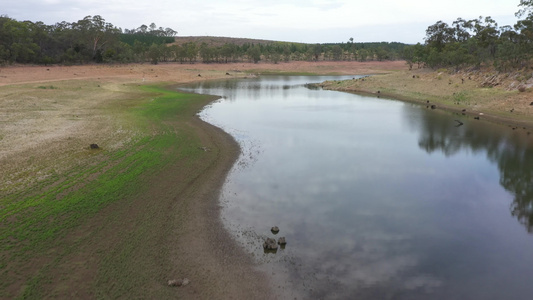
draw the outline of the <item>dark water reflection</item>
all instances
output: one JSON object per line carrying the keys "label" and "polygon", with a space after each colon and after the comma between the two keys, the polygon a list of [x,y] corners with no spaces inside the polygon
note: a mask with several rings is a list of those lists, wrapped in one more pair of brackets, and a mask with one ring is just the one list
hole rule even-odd
{"label": "dark water reflection", "polygon": [[419,141],[419,146],[430,154],[438,150],[448,156],[452,156],[463,151],[470,151],[486,154],[488,160],[496,164],[500,172],[500,184],[515,197],[511,205],[511,213],[524,225],[528,232],[533,232],[533,140],[528,133],[529,129],[510,126],[501,126],[473,121],[457,114],[455,118],[466,125],[455,128],[450,127],[450,114],[440,115],[426,114],[424,118],[415,121],[411,119],[413,128],[422,128]]}
{"label": "dark water reflection", "polygon": [[[225,185],[222,199],[225,224],[272,277],[280,297],[320,299],[530,299],[533,292],[533,237],[527,232],[532,230],[533,192],[533,163],[532,140],[523,129],[516,130],[396,101],[305,88],[305,83],[322,81],[326,78],[296,77],[266,77],[257,79],[203,83],[189,89],[197,92],[221,95],[226,97],[205,110],[201,117],[229,131],[241,144],[243,153]],[[278,225],[289,244],[275,254],[264,254],[261,246],[263,238],[272,236],[270,226]],[[456,128],[456,119],[465,124]]]}

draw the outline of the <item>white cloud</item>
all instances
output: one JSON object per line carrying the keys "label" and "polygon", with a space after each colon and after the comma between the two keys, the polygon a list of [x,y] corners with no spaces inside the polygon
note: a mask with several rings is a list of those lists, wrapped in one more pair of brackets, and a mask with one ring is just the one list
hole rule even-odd
{"label": "white cloud", "polygon": [[[450,22],[459,17],[467,19],[476,18],[481,15],[493,17],[502,25],[515,23],[514,14],[520,1],[500,0],[474,0],[470,1],[454,0],[443,2],[412,0],[399,1],[393,0],[369,1],[326,0],[296,1],[287,1],[273,0],[268,2],[256,0],[211,1],[129,0],[47,0],[43,1],[29,0],[21,0],[9,4],[2,12],[18,20],[42,21],[51,24],[62,21],[74,22],[88,15],[100,15],[115,26],[123,28],[133,28],[154,22],[159,26],[174,28],[181,35],[209,35],[272,39],[309,42],[324,42],[343,41],[352,36],[359,42],[358,36],[364,37],[364,41],[390,41],[415,42],[412,36],[418,36],[418,41],[422,41],[427,27],[439,20]],[[364,29],[365,33],[348,35],[350,31],[356,31]],[[372,33],[376,38],[372,40]]]}

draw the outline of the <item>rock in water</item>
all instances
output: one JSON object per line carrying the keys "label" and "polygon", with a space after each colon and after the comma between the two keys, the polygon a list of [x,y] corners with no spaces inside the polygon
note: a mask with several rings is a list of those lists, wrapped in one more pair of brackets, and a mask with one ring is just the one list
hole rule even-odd
{"label": "rock in water", "polygon": [[278,240],[278,244],[281,245],[286,245],[286,241],[285,237],[280,237]]}
{"label": "rock in water", "polygon": [[274,234],[276,234],[280,231],[278,227],[276,226],[275,226],[271,228],[271,232]]}
{"label": "rock in water", "polygon": [[278,246],[275,239],[271,238],[267,238],[264,243],[263,246],[264,249],[267,250],[277,250]]}

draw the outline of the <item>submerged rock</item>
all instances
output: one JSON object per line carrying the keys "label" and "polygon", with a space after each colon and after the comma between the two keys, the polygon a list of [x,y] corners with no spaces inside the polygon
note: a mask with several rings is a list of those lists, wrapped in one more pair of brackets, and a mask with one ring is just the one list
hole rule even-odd
{"label": "submerged rock", "polygon": [[277,250],[278,248],[278,244],[277,244],[275,239],[271,238],[267,238],[264,243],[263,246],[264,249],[267,250]]}

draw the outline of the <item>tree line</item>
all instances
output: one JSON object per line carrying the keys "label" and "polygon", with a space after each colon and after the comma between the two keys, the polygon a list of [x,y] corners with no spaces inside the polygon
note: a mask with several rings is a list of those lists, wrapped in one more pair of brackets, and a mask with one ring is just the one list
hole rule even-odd
{"label": "tree line", "polygon": [[247,61],[252,62],[267,61],[273,63],[296,61],[347,61],[390,60],[399,59],[403,50],[407,45],[398,43],[355,43],[351,42],[335,44],[312,44],[281,42],[251,43],[246,43],[239,45],[228,43],[221,46],[212,46],[204,42],[200,44],[191,42],[180,45],[167,45],[150,46],[149,53],[152,62],[163,61],[193,62],[198,61],[205,63],[222,63]]}
{"label": "tree line", "polygon": [[531,65],[531,59],[533,55],[533,0],[521,0],[518,6],[519,10],[515,13],[518,18],[523,18],[513,25],[500,26],[492,17],[481,17],[470,20],[459,18],[450,24],[440,21],[428,27],[426,31],[425,43],[404,48],[403,56],[410,66],[427,66],[431,68],[453,68],[458,69],[470,67],[479,67],[483,65],[493,65],[497,70],[504,71],[523,68]]}
{"label": "tree line", "polygon": [[211,63],[223,63],[248,61],[253,62],[266,61],[274,63],[292,61],[347,60],[356,61],[401,59],[406,44],[396,43],[354,43],[352,37],[347,43],[325,44],[311,44],[267,41],[259,43],[247,43],[240,45],[229,43],[220,46],[191,42],[179,45],[174,43],[177,32],[170,28],[157,27],[154,23],[136,28],[123,30],[106,21],[99,15],[86,17],[74,23],[60,22],[49,26],[42,22],[20,21],[1,15],[0,20],[0,64],[22,63],[45,64],[124,63],[135,62],[171,62],[192,63],[196,62]]}
{"label": "tree line", "polygon": [[1,15],[0,20],[0,64],[16,63],[53,64],[57,63],[74,64],[113,62],[125,62],[138,61],[144,57],[147,45],[157,45],[173,42],[177,32],[170,28],[158,27],[153,23],[149,26],[143,25],[138,28],[123,31],[99,16],[88,16],[76,22],[70,23],[64,21],[51,25],[47,25],[42,22],[20,21]]}
{"label": "tree line", "polygon": [[427,28],[424,44],[408,45],[401,43],[355,43],[351,37],[347,43],[313,44],[278,42],[247,43],[240,45],[229,43],[220,46],[216,46],[205,43],[190,42],[179,45],[174,43],[177,32],[170,28],[157,27],[154,23],[136,28],[123,30],[106,21],[99,15],[86,17],[74,23],[60,22],[49,26],[42,22],[18,21],[4,15],[0,15],[0,64],[22,63],[43,64],[125,63],[140,62],[222,63],[247,61],[252,62],[266,61],[274,63],[293,61],[347,61],[390,60],[405,59],[410,67],[453,68],[478,67],[482,65],[492,65],[502,71],[523,68],[530,65],[533,54],[533,0],[520,0],[516,16],[522,19],[512,26],[499,26],[497,22],[489,16],[470,20],[459,18],[450,24],[440,21]]}

